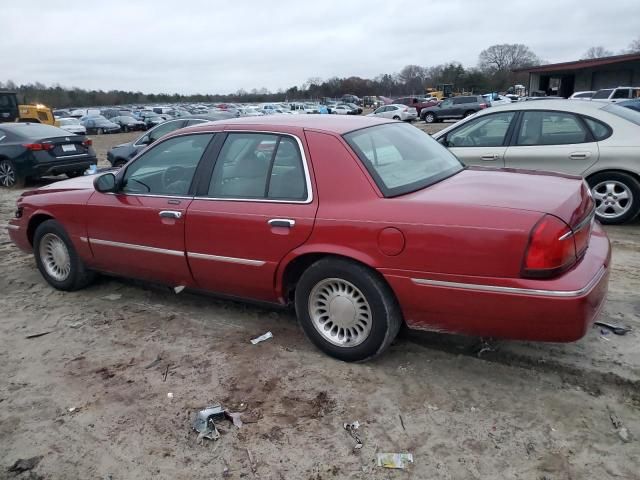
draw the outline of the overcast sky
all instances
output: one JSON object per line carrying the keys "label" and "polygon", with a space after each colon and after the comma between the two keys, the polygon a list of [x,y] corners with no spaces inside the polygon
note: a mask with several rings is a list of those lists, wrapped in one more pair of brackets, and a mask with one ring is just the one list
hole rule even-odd
{"label": "overcast sky", "polygon": [[204,0],[113,0],[76,2],[53,0],[0,0],[3,21],[0,48],[0,81],[12,80],[18,83],[40,82],[81,88],[137,90],[149,93],[226,93],[264,87],[274,91],[301,84],[311,77],[351,76],[372,77],[380,73],[394,73],[409,63],[428,66],[455,60],[466,66],[475,66],[480,50],[496,43],[524,43],[549,63],[578,59],[589,47],[601,45],[617,53],[640,35],[640,0],[500,0],[273,0],[208,1]]}

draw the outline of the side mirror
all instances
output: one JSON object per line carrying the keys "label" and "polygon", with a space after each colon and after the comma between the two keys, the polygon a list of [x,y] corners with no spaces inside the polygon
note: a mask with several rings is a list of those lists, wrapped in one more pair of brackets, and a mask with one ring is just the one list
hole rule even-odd
{"label": "side mirror", "polygon": [[149,135],[144,135],[138,143],[142,145],[148,145],[151,143],[152,143]]}
{"label": "side mirror", "polygon": [[116,176],[112,173],[106,173],[101,175],[94,180],[94,186],[95,190],[101,193],[106,193],[115,191],[116,185]]}

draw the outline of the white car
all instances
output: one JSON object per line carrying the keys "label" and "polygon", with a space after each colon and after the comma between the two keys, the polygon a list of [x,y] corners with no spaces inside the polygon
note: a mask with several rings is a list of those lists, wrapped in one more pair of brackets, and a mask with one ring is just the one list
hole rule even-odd
{"label": "white car", "polygon": [[640,87],[618,87],[614,88],[603,89],[596,91],[592,97],[592,100],[597,100],[601,101],[614,102],[631,99],[635,99],[640,98]]}
{"label": "white car", "polygon": [[549,101],[519,102],[483,110],[433,135],[434,139],[445,146],[465,164],[471,166],[551,171],[585,177],[595,201],[595,216],[601,223],[614,224],[630,221],[640,213],[640,163],[637,156],[640,151],[640,112],[607,102],[559,100]]}
{"label": "white car", "polygon": [[334,107],[333,106],[332,110],[332,114],[345,115],[350,114],[351,110],[350,108],[345,105],[338,105]]}
{"label": "white car", "polygon": [[575,92],[568,98],[571,100],[576,99],[587,100],[591,100],[593,96],[596,92],[594,91],[577,91],[579,92]]}
{"label": "white car", "polygon": [[79,135],[86,135],[86,128],[80,122],[77,118],[61,118],[56,120],[57,126],[62,129],[74,134]]}
{"label": "white car", "polygon": [[417,109],[401,104],[391,104],[389,105],[385,105],[380,107],[366,116],[373,116],[405,121],[414,121],[417,117]]}
{"label": "white car", "polygon": [[482,95],[487,101],[491,106],[494,106],[510,104],[513,101],[508,97],[493,93],[489,93],[491,94],[486,94]]}

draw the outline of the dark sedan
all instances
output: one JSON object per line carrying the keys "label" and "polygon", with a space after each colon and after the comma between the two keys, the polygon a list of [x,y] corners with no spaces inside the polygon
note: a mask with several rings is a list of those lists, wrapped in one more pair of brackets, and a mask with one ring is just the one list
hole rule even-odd
{"label": "dark sedan", "polygon": [[133,131],[146,130],[147,128],[145,122],[136,119],[130,116],[118,116],[110,118],[110,121],[120,126],[123,132]]}
{"label": "dark sedan", "polygon": [[86,130],[88,134],[95,134],[99,135],[107,133],[118,133],[120,130],[120,126],[117,124],[101,116],[96,116],[94,117],[86,117],[81,120],[82,125],[85,126]]}
{"label": "dark sedan", "polygon": [[175,130],[185,127],[201,123],[232,118],[236,118],[233,114],[225,112],[202,115],[196,115],[184,117],[167,121],[152,128],[143,135],[133,141],[116,146],[110,149],[107,154],[107,160],[115,167],[120,167],[126,163],[149,145],[153,143],[161,137]]}
{"label": "dark sedan", "polygon": [[81,175],[92,164],[98,163],[92,146],[92,142],[83,135],[74,135],[69,132],[56,127],[42,124],[20,123],[9,123],[0,125],[0,186],[22,188],[28,178],[36,178],[46,175],[56,175],[64,173],[70,178]]}

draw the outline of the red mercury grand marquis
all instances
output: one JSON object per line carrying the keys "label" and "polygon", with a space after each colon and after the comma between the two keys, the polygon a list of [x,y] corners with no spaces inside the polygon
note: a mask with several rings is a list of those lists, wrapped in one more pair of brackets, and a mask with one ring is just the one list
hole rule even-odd
{"label": "red mercury grand marquis", "polygon": [[54,288],[71,291],[86,286],[98,271],[240,298],[283,305],[293,303],[300,323],[310,340],[327,354],[346,361],[366,360],[389,347],[403,321],[411,328],[503,338],[561,342],[574,341],[584,336],[603,304],[609,283],[610,241],[594,218],[594,205],[587,186],[580,178],[557,174],[464,167],[454,156],[418,128],[399,122],[369,118],[306,115],[225,120],[176,131],[153,144],[117,172],[62,181],[22,194],[8,226],[12,241],[25,251],[33,251],[39,271]]}

